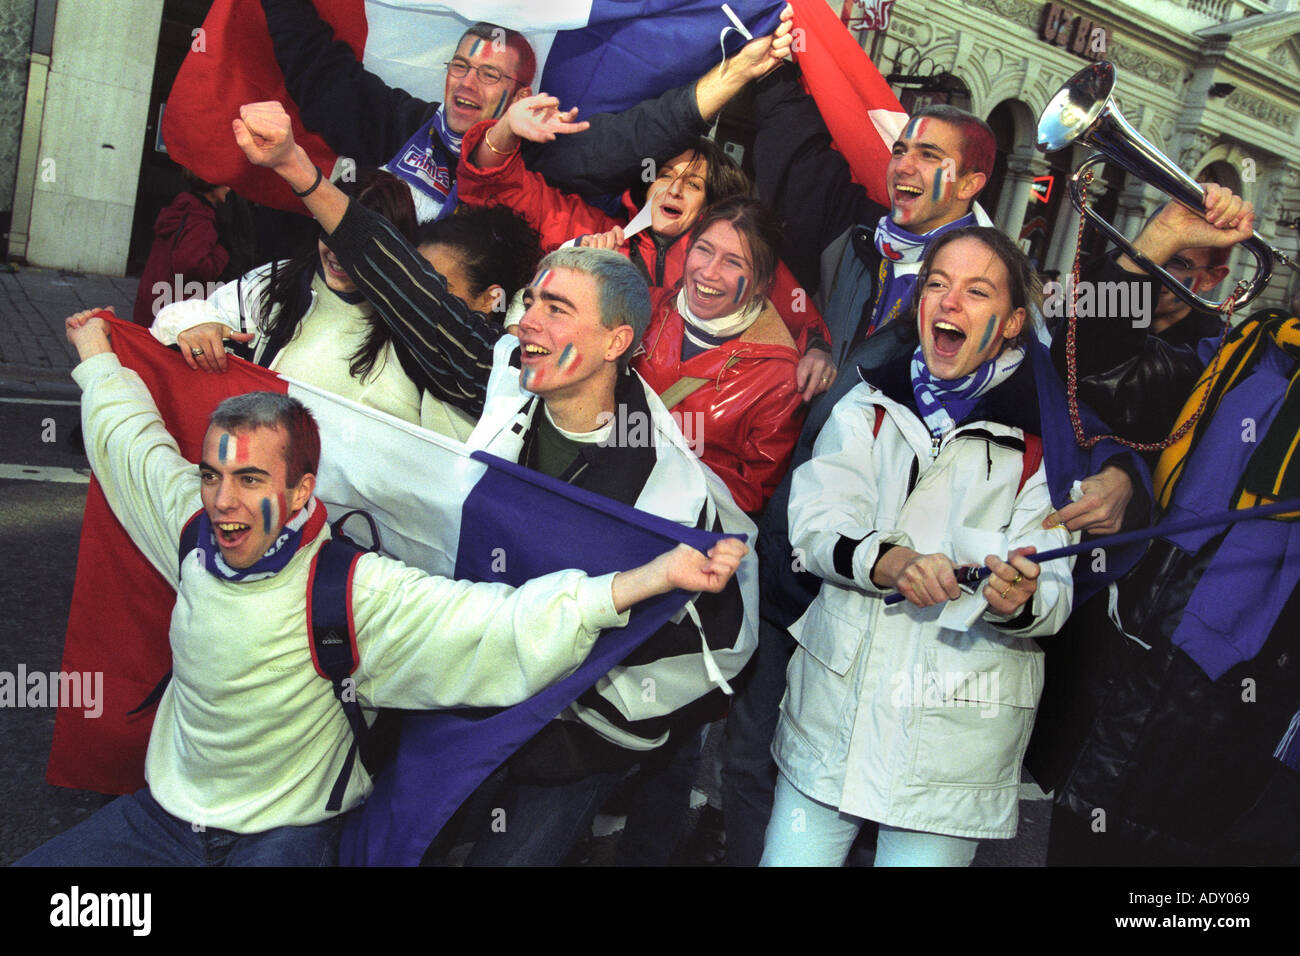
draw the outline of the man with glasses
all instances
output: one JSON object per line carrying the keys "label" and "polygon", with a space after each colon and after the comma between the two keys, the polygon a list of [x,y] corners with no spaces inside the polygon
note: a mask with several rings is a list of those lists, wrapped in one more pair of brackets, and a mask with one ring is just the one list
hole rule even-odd
{"label": "man with glasses", "polygon": [[298,106],[304,123],[320,135],[335,152],[361,166],[382,166],[410,185],[420,223],[448,215],[455,206],[454,183],[462,136],[476,121],[501,115],[515,99],[530,95],[537,62],[528,41],[519,33],[483,21],[466,30],[448,64],[442,103],[431,103],[389,86],[364,68],[346,43],[336,40],[331,27],[320,18],[310,0],[262,0],[269,31],[286,86]]}
{"label": "man with glasses", "polygon": [[[532,94],[537,60],[525,36],[484,21],[469,27],[448,64],[442,104],[432,103],[393,88],[364,69],[347,44],[336,39],[330,26],[319,17],[311,0],[262,0],[275,56],[305,125],[322,137],[332,150],[362,166],[383,166],[410,184],[420,223],[448,215],[456,205],[455,182],[462,135],[477,122],[501,116],[513,102]],[[559,187],[588,196],[621,193],[628,180],[640,174],[646,157],[661,162],[679,153],[707,131],[713,117],[734,91],[731,77],[714,78],[715,69],[697,84],[691,82],[620,114],[593,114],[587,135],[564,136],[548,144],[526,143],[523,152],[526,165]],[[579,122],[562,132],[586,131],[588,124]]]}

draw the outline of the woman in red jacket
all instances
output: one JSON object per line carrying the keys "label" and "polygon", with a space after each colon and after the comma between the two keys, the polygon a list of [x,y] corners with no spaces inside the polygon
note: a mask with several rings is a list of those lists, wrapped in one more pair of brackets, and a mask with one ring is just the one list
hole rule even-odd
{"label": "woman in red jacket", "polygon": [[[548,122],[547,117],[571,118],[571,113],[554,114],[555,98],[541,94],[516,102],[499,120],[481,122],[465,134],[457,180],[460,201],[477,205],[502,203],[518,210],[541,235],[544,252],[577,238],[581,244],[617,249],[639,266],[653,290],[675,288],[682,276],[689,236],[704,207],[733,196],[751,196],[752,184],[732,160],[711,140],[701,138],[695,146],[658,166],[648,187],[639,182],[623,193],[624,217],[612,217],[573,194],[565,193],[525,167],[518,150],[522,139],[544,141],[576,124]],[[786,267],[777,260],[769,294],[804,360],[793,373],[806,401],[825,389],[835,374],[830,357],[829,333],[820,315]],[[628,238],[623,231],[640,210],[648,210],[649,226]]]}
{"label": "woman in red jacket", "polygon": [[737,504],[752,516],[760,512],[784,476],[806,412],[793,380],[800,358],[791,335],[767,297],[777,262],[778,230],[774,216],[756,200],[739,195],[706,208],[691,231],[680,288],[663,291],[632,367],[660,394],[697,454],[726,484]]}

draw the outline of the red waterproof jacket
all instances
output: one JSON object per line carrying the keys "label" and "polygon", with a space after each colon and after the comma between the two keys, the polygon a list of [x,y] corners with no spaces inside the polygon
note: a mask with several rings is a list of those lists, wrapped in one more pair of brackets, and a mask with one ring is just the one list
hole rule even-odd
{"label": "red waterproof jacket", "polygon": [[787,471],[806,411],[794,384],[794,371],[799,359],[794,342],[771,302],[749,329],[735,339],[683,361],[684,320],[675,307],[675,294],[663,293],[632,366],[659,395],[683,377],[704,378],[710,381],[669,409],[694,451],[725,482],[739,508],[752,515],[762,510]]}
{"label": "red waterproof jacket", "polygon": [[[504,204],[518,211],[540,234],[543,251],[549,252],[575,237],[606,232],[616,226],[625,226],[638,210],[629,191],[622,194],[626,216],[615,219],[579,197],[551,186],[540,174],[527,169],[517,151],[503,165],[484,170],[471,162],[476,149],[495,121],[485,119],[465,134],[457,176],[459,201],[477,205]],[[778,263],[768,298],[776,307],[800,354],[819,341],[829,351],[830,334],[819,312],[783,263]],[[639,264],[652,289],[675,289],[682,277],[686,255],[686,235],[661,247],[645,229],[619,250]]]}
{"label": "red waterproof jacket", "polygon": [[[132,321],[146,327],[151,326],[158,310],[172,302],[195,297],[185,295],[185,283],[196,281],[205,283],[219,279],[230,259],[229,252],[219,244],[215,208],[202,198],[190,192],[183,192],[158,214],[154,227],[154,240],[137,290]],[[161,294],[154,291],[158,282],[167,286],[167,292]]]}

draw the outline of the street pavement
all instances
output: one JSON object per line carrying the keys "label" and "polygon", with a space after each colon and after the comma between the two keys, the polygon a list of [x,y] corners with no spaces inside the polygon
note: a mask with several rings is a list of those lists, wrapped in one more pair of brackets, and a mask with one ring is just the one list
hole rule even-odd
{"label": "street pavement", "polygon": [[[77,423],[79,391],[69,376],[77,357],[63,334],[64,318],[83,309],[112,305],[119,316],[130,317],[137,280],[27,267],[0,267],[0,511],[0,580],[5,581],[3,599],[8,612],[0,623],[0,671],[14,672],[21,661],[29,672],[58,669],[74,571],[87,472],[86,460],[69,440]],[[0,867],[79,821],[104,803],[103,796],[44,784],[44,768],[53,730],[54,710],[0,708]],[[982,842],[974,866],[1044,866],[1051,802],[1028,780],[1022,787],[1020,830],[1015,840]],[[610,863],[623,818],[604,815],[597,820],[596,837],[581,858],[586,865]],[[697,816],[706,801],[718,805],[717,783],[707,774],[698,781],[692,802]],[[869,864],[870,853],[856,853],[852,862]],[[711,735],[706,755],[716,751],[716,734]]]}

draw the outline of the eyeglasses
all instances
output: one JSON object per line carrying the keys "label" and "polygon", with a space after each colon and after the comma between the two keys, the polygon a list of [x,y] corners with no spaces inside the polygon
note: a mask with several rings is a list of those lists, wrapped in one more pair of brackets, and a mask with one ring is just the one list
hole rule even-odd
{"label": "eyeglasses", "polygon": [[456,58],[445,64],[449,75],[457,79],[465,77],[471,69],[475,71],[480,82],[486,87],[493,87],[505,80],[517,81],[517,78],[503,73],[499,70],[491,66],[485,65],[474,66],[466,60],[461,58]]}
{"label": "eyeglasses", "polygon": [[1167,266],[1168,269],[1189,272],[1204,270],[1210,268],[1210,264],[1200,265],[1182,256],[1175,256],[1168,261]]}

